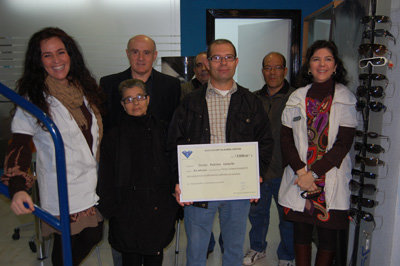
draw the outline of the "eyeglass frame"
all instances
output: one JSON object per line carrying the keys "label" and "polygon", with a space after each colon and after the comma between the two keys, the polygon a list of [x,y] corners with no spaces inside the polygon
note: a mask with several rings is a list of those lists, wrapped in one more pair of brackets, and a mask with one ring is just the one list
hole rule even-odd
{"label": "eyeglass frame", "polygon": [[[355,160],[357,164],[360,163],[362,163],[368,166],[374,167],[375,166],[381,166],[379,165],[385,166],[385,162],[376,157],[370,156],[372,157],[364,157],[359,155],[355,155]],[[370,163],[366,163],[366,161],[368,162]],[[375,163],[372,162],[375,161]]]}
{"label": "eyeglass frame", "polygon": [[[137,102],[141,102],[147,99],[148,95],[147,94],[143,95],[140,95],[140,94],[135,97],[133,97],[129,96],[122,99],[121,100],[122,103],[125,104],[125,105],[130,103],[134,103],[135,99]],[[129,100],[128,101],[128,102],[125,101]]]}
{"label": "eyeglass frame", "polygon": [[[365,16],[360,19],[360,21],[362,24],[366,24],[372,21],[373,20],[377,23],[390,23],[391,21],[389,16],[383,15],[376,15],[374,16]],[[366,18],[368,18],[368,21],[365,21]],[[385,20],[387,21],[384,21]]]}
{"label": "eyeglass frame", "polygon": [[[382,67],[386,65],[389,62],[386,57],[381,56],[379,57],[364,58],[359,60],[359,68],[367,68],[369,64],[370,65],[373,67]],[[379,59],[383,60],[383,64],[375,64],[371,61],[375,59]],[[364,67],[360,64],[365,61],[367,61],[367,62]]]}
{"label": "eyeglass frame", "polygon": [[363,39],[369,39],[371,36],[372,31],[375,38],[376,37],[385,37],[392,38],[395,45],[396,43],[396,39],[393,34],[391,34],[388,30],[382,29],[377,29],[373,30],[369,29],[370,30],[365,30],[362,35]]}
{"label": "eyeglass frame", "polygon": [[371,172],[363,171],[356,169],[352,169],[351,174],[354,176],[360,176],[371,179],[375,179],[377,178],[377,174]]}
{"label": "eyeglass frame", "polygon": [[363,184],[353,179],[352,178],[349,182],[349,186],[350,190],[354,192],[362,190],[363,192],[364,193],[368,195],[372,195],[378,191],[377,187],[373,184]]}
{"label": "eyeglass frame", "polygon": [[[381,153],[385,153],[385,150],[381,145],[377,144],[365,143],[359,142],[355,142],[354,144],[354,148],[355,150],[359,150],[361,151],[365,146],[366,151],[370,153],[378,154]],[[375,149],[377,150],[374,150]]]}
{"label": "eyeglass frame", "polygon": [[[382,56],[383,55],[389,52],[389,50],[385,45],[376,43],[364,43],[359,45],[358,51],[360,55],[366,55],[372,50],[374,54]],[[375,48],[378,47],[380,48]],[[364,48],[365,47],[367,48]]]}
{"label": "eyeglass frame", "polygon": [[217,63],[220,62],[220,63],[224,61],[223,60],[224,58],[226,62],[232,62],[236,60],[238,58],[234,55],[230,54],[223,56],[218,55],[214,55],[207,58],[209,61]]}
{"label": "eyeglass frame", "polygon": [[352,204],[361,204],[362,207],[371,208],[373,208],[377,206],[378,205],[378,201],[371,199],[366,198],[355,195],[350,195],[350,200]]}
{"label": "eyeglass frame", "polygon": [[363,86],[358,86],[356,90],[356,95],[360,97],[364,97],[368,95],[372,96],[374,98],[382,98],[386,95],[382,86],[372,86],[368,88],[369,87],[365,86],[361,85]]}

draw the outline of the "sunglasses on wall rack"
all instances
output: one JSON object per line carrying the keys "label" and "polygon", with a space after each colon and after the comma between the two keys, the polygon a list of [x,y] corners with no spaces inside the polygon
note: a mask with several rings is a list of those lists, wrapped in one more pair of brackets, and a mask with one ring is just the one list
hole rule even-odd
{"label": "sunglasses on wall rack", "polygon": [[357,217],[361,220],[363,220],[367,222],[372,222],[373,224],[373,229],[375,229],[376,225],[374,217],[370,212],[362,211],[355,208],[350,208],[349,213],[349,215],[352,221],[356,222],[358,221]]}
{"label": "sunglasses on wall rack", "polygon": [[385,112],[387,109],[387,107],[380,102],[373,101],[369,102],[368,106],[367,104],[365,101],[358,101],[356,104],[356,110],[359,111],[363,111],[364,107],[365,109],[367,105],[371,111],[375,112],[379,112],[381,111]]}
{"label": "sunglasses on wall rack", "polygon": [[375,193],[377,190],[376,186],[373,184],[362,184],[359,182],[352,179],[351,181],[350,179],[349,186],[351,191],[356,192],[360,190],[365,194],[371,195]]}
{"label": "sunglasses on wall rack", "polygon": [[381,138],[388,139],[388,136],[381,135],[375,132],[365,132],[360,130],[356,130],[355,134],[356,134],[357,137],[362,137],[366,135],[368,135],[366,136],[372,139]]}
{"label": "sunglasses on wall rack", "polygon": [[360,197],[361,196],[351,195],[350,198],[352,204],[359,204],[363,207],[370,208],[372,208],[378,205],[378,202],[374,200]]}
{"label": "sunglasses on wall rack", "polygon": [[376,15],[374,16],[365,16],[359,21],[363,24],[366,24],[372,21],[375,21],[377,23],[389,23],[390,21],[390,17],[388,16],[380,15]]}
{"label": "sunglasses on wall rack", "polygon": [[387,77],[385,75],[376,73],[369,74],[365,73],[361,73],[363,74],[359,74],[359,79],[362,80],[368,80],[369,78],[373,80],[379,80],[377,81],[383,80],[387,80]]}
{"label": "sunglasses on wall rack", "polygon": [[377,175],[374,173],[363,171],[361,171],[357,169],[352,169],[351,174],[355,176],[360,176],[371,179],[376,179]]}
{"label": "sunglasses on wall rack", "polygon": [[377,154],[386,152],[385,151],[385,150],[381,145],[377,144],[371,144],[367,143],[355,142],[354,147],[355,150],[362,151],[364,148],[367,152]]}
{"label": "sunglasses on wall rack", "polygon": [[374,30],[367,30],[363,32],[362,37],[365,39],[370,39],[372,34],[376,37],[385,37],[389,38],[393,40],[394,44],[396,44],[396,40],[394,36],[388,31],[384,29],[376,29]]}
{"label": "sunglasses on wall rack", "polygon": [[382,98],[385,96],[384,89],[382,86],[372,86],[369,88],[368,88],[365,86],[358,86],[356,91],[356,95],[359,97],[365,97],[369,95],[370,96],[374,98]]}
{"label": "sunglasses on wall rack", "polygon": [[388,60],[384,57],[374,57],[370,58],[364,58],[359,61],[359,67],[361,68],[365,68],[369,66],[367,65],[371,65],[373,67],[385,66],[388,62]]}
{"label": "sunglasses on wall rack", "polygon": [[371,50],[374,54],[382,56],[383,55],[389,51],[386,46],[382,44],[378,44],[374,43],[375,44],[368,43],[363,44],[359,45],[359,47],[358,51],[360,55],[363,55],[368,56]]}
{"label": "sunglasses on wall rack", "polygon": [[382,165],[380,166],[385,166],[385,162],[375,157],[363,157],[359,155],[356,155],[355,158],[355,160],[357,164],[362,163],[368,166],[377,166]]}

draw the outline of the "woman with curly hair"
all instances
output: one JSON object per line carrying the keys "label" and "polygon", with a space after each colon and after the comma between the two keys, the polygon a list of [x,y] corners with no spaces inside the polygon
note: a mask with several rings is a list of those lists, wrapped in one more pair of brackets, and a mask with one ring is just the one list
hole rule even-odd
{"label": "woman with curly hair", "polygon": [[[25,58],[23,75],[17,82],[18,93],[40,108],[54,121],[60,132],[64,143],[71,226],[71,237],[73,264],[78,265],[102,238],[103,219],[95,206],[100,198],[96,195],[97,171],[97,164],[99,149],[103,126],[99,109],[101,102],[101,90],[85,65],[82,55],[75,41],[60,28],[44,28],[33,35],[29,41]],[[30,213],[35,209],[32,200],[28,193],[33,184],[33,178],[28,172],[32,156],[29,144],[33,141],[37,151],[37,174],[41,207],[53,215],[59,216],[55,154],[55,150],[50,133],[44,128],[43,124],[29,113],[17,107],[12,122],[12,140],[9,146],[5,162],[5,169],[2,181],[9,186],[10,195],[12,199],[11,208],[17,215]],[[43,223],[42,230],[44,236],[54,233],[54,242],[52,256],[53,265],[62,265],[61,234],[47,224]],[[29,208],[24,207],[24,203],[28,204]]]}
{"label": "woman with curly hair", "polygon": [[339,57],[336,45],[331,41],[320,40],[313,43],[307,52],[305,61],[301,69],[298,80],[300,86],[305,86],[298,89],[289,97],[282,115],[281,143],[283,160],[286,165],[279,193],[279,202],[284,208],[285,218],[294,222],[295,257],[297,266],[311,265],[311,242],[313,227],[316,226],[318,234],[318,249],[315,265],[331,265],[335,254],[337,230],[345,229],[348,225],[348,214],[350,194],[348,183],[351,177],[351,161],[349,153],[353,140],[357,124],[355,104],[357,99],[346,87],[346,71]]}

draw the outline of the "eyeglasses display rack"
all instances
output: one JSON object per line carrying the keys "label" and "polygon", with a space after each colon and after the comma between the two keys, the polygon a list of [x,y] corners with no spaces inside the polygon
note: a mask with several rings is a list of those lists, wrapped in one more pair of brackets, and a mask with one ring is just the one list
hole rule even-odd
{"label": "eyeglasses display rack", "polygon": [[[376,43],[376,37],[388,39],[396,42],[395,37],[390,33],[389,29],[382,29],[380,25],[390,25],[390,17],[376,14],[376,0],[371,0],[371,15],[363,17],[360,22],[365,26],[362,38],[364,43],[360,44],[359,49],[360,60],[359,62],[360,76],[359,74],[360,85],[357,89],[357,103],[356,108],[362,115],[362,129],[356,131],[356,136],[357,140],[354,147],[356,152],[355,167],[352,171],[353,179],[349,184],[352,192],[351,199],[351,208],[348,214],[355,223],[353,247],[350,264],[355,266],[359,258],[360,246],[362,250],[361,254],[369,251],[372,231],[376,228],[376,222],[373,213],[374,208],[378,206],[379,202],[369,197],[379,191],[375,184],[370,183],[375,180],[377,174],[373,172],[378,171],[379,167],[385,166],[385,162],[379,158],[380,154],[385,152],[385,148],[378,144],[372,144],[371,140],[385,137],[375,132],[371,132],[370,122],[376,119],[371,119],[370,112],[379,113],[383,114],[386,110],[386,106],[379,100],[385,96],[385,86],[375,84],[385,82],[388,86],[388,81],[385,75],[377,72],[384,67],[393,67],[390,57],[390,52],[384,44]],[[372,225],[372,230],[361,230],[361,224],[366,222]],[[360,244],[360,236],[364,240]],[[375,122],[382,122],[382,119]],[[359,261],[363,265],[364,261]],[[379,25],[378,29],[375,28]]]}

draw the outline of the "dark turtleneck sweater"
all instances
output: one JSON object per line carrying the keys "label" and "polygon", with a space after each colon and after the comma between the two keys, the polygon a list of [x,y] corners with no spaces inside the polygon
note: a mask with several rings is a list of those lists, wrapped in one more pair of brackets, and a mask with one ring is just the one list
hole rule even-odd
{"label": "dark turtleneck sweater", "polygon": [[[322,159],[318,161],[312,166],[312,170],[320,177],[334,167],[340,167],[342,161],[352,146],[355,133],[355,128],[352,128],[339,126],[338,134],[335,142],[330,150],[326,152]],[[305,167],[306,163],[302,162],[294,143],[293,132],[291,128],[282,125],[281,134],[281,142],[283,162],[284,168],[288,163],[295,172]],[[328,81],[321,83],[313,83],[307,94],[308,97],[321,101],[326,97],[335,93],[334,80],[330,79]]]}

